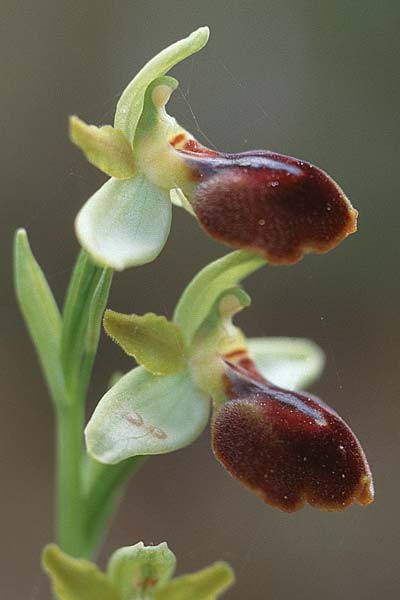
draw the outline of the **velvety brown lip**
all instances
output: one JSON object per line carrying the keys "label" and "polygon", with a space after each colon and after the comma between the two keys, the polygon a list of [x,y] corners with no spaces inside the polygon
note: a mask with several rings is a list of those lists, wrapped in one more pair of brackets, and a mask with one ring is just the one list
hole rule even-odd
{"label": "velvety brown lip", "polygon": [[258,372],[251,360],[247,358],[236,364],[225,360],[226,391],[229,399],[218,411],[213,424],[213,449],[217,458],[231,474],[262,497],[264,501],[287,512],[298,511],[306,502],[317,508],[333,511],[342,511],[356,500],[361,506],[373,502],[373,487],[371,473],[363,451],[355,435],[337,413],[315,396],[302,392],[291,392],[270,384]]}
{"label": "velvety brown lip", "polygon": [[348,235],[356,230],[357,211],[353,209],[342,190],[326,173],[311,164],[288,156],[266,151],[254,151],[236,154],[217,153],[204,147],[190,139],[180,151],[192,173],[193,180],[197,183],[189,200],[200,223],[210,236],[232,246],[253,251],[262,255],[273,264],[291,264],[297,262],[308,252],[323,253],[335,247]]}

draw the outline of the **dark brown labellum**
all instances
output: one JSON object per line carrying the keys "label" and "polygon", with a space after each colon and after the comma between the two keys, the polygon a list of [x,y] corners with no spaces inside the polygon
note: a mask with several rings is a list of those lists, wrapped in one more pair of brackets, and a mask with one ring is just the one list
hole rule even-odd
{"label": "dark brown labellum", "polygon": [[372,502],[374,493],[371,473],[363,451],[355,435],[337,413],[318,398],[305,392],[291,392],[273,385],[263,379],[249,359],[245,359],[237,365],[225,360],[226,391],[229,399],[218,411],[213,426],[213,449],[217,458],[231,474],[262,497],[264,501],[285,511],[291,512],[300,509],[306,502],[317,508],[333,511],[343,510],[356,500],[363,506]]}
{"label": "dark brown labellum", "polygon": [[308,163],[288,156],[266,151],[254,151],[237,154],[218,153],[203,147],[193,140],[189,140],[179,151],[192,173],[193,180],[196,184],[189,195],[189,199],[200,223],[210,236],[232,246],[257,252],[274,264],[291,264],[300,260],[306,252],[324,253],[333,248],[348,235],[356,230],[357,211],[353,209],[343,191],[325,172]]}

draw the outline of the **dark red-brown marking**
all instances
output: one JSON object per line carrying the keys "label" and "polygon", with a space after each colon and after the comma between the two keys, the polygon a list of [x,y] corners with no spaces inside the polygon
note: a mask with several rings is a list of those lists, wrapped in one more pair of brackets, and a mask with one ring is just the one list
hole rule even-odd
{"label": "dark red-brown marking", "polygon": [[265,502],[288,512],[299,510],[306,502],[315,507],[332,511],[343,510],[355,501],[365,506],[373,501],[374,492],[371,473],[362,448],[354,434],[337,413],[316,397],[306,393],[290,392],[269,383],[261,376],[250,359],[235,364],[225,360],[226,391],[229,399],[218,411],[213,426],[213,450],[218,459],[232,475],[261,496]]}
{"label": "dark red-brown marking", "polygon": [[181,134],[178,134],[173,138],[170,140],[170,144],[175,147],[181,143],[185,138],[186,137],[184,133],[179,133]]}
{"label": "dark red-brown marking", "polygon": [[206,149],[193,140],[189,140],[180,152],[191,170],[193,179],[197,184],[189,199],[200,223],[210,236],[232,246],[257,252],[274,264],[293,264],[309,252],[322,253],[327,252],[356,230],[357,211],[353,209],[342,190],[326,173],[309,163],[287,156],[265,151],[256,151],[237,154],[224,154]]}

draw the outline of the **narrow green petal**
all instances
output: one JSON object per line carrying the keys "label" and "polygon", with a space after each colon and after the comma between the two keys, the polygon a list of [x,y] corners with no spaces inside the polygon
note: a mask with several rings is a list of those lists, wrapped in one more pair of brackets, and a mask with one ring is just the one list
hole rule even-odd
{"label": "narrow green petal", "polygon": [[149,313],[142,316],[134,315],[128,315],[107,310],[104,319],[104,327],[109,336],[122,347],[127,354],[134,357],[139,364],[154,375],[171,375],[183,370],[186,365],[185,346],[182,334],[177,325],[169,321],[165,317]]}
{"label": "narrow green petal", "polygon": [[173,580],[160,590],[157,590],[154,595],[154,600],[215,600],[221,596],[234,582],[234,575],[232,570],[228,564],[224,562],[217,562],[212,565],[196,573],[180,577]]}
{"label": "narrow green petal", "polygon": [[196,332],[207,317],[217,299],[224,290],[233,287],[245,277],[266,264],[262,257],[240,250],[231,253],[213,262],[198,273],[184,291],[177,305],[174,315],[174,320],[181,329],[189,345]]}
{"label": "narrow green petal", "polygon": [[124,179],[132,177],[135,172],[135,167],[132,146],[122,131],[115,129],[110,126],[97,127],[92,125],[87,124],[76,116],[70,117],[70,138],[74,144],[81,148],[89,162],[104,172],[109,176]]}
{"label": "narrow green petal", "polygon": [[134,137],[137,125],[142,112],[144,100],[144,95],[147,87],[153,80],[167,73],[173,66],[203,48],[208,41],[209,33],[208,27],[201,27],[195,31],[186,38],[175,43],[163,50],[147,63],[128,85],[121,96],[116,109],[114,125],[118,129],[122,130],[127,136],[131,143]]}
{"label": "narrow green petal", "polygon": [[275,338],[253,338],[247,340],[249,352],[259,370],[264,377],[276,385],[291,390],[302,389],[312,384],[320,375],[324,366],[325,358],[321,349],[313,341],[302,338],[293,338],[277,337]]}
{"label": "narrow green petal", "polygon": [[86,560],[78,559],[73,558],[63,552],[55,545],[52,544],[45,547],[42,557],[43,566],[51,579],[53,584],[53,590],[58,600],[122,600],[120,594],[108,578],[98,569],[96,565]]}
{"label": "narrow green petal", "polygon": [[120,271],[126,268],[147,263],[155,259],[161,251],[169,235],[171,220],[171,204],[168,193],[161,190],[153,185],[142,174],[126,180],[110,179],[89,199],[78,214],[75,225],[78,238],[81,244],[99,264]]}
{"label": "narrow green petal", "polygon": [[155,546],[144,546],[143,541],[131,546],[121,548],[114,552],[110,559],[107,570],[108,577],[120,592],[121,596],[121,600],[141,600],[148,597],[147,593],[152,596],[153,592],[161,587],[170,579],[174,572],[176,565],[176,557],[165,542]]}
{"label": "narrow green petal", "polygon": [[163,376],[155,376],[149,373],[142,367],[137,367],[126,374],[103,396],[93,414],[86,429],[86,440],[88,452],[97,460],[104,463],[114,464],[132,456],[161,454],[176,450],[193,442],[203,430],[207,422],[209,413],[209,401],[207,396],[203,394],[193,385],[190,373],[186,371],[177,375]]}

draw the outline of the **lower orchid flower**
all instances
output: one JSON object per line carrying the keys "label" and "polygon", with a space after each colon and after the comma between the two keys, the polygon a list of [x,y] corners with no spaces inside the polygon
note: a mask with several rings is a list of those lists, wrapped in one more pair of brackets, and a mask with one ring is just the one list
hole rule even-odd
{"label": "lower orchid flower", "polygon": [[305,339],[275,338],[248,339],[232,322],[232,317],[251,302],[239,283],[242,279],[265,264],[264,259],[243,251],[236,251],[204,268],[187,287],[176,308],[173,321],[151,314],[140,316],[106,312],[104,323],[106,331],[140,365],[123,376],[101,399],[86,429],[86,440],[89,453],[100,462],[113,464],[132,456],[160,454],[179,449],[193,442],[207,425],[212,399],[212,445],[216,457],[233,476],[261,496],[264,501],[285,511],[296,511],[306,503],[327,510],[342,510],[355,501],[365,506],[374,499],[371,473],[363,451],[355,435],[334,410],[308,392],[298,392],[319,376],[324,362],[323,354],[316,345]]}
{"label": "lower orchid flower", "polygon": [[89,161],[111,177],[87,202],[76,217],[76,231],[81,244],[99,264],[118,270],[152,261],[161,251],[168,237],[171,223],[171,201],[189,211],[210,236],[231,246],[260,254],[271,263],[292,264],[309,252],[326,252],[356,230],[357,214],[341,189],[325,172],[306,162],[274,152],[254,151],[236,154],[220,153],[202,146],[165,111],[165,106],[178,84],[176,80],[165,75],[174,65],[202,48],[207,43],[209,32],[206,26],[164,50],[146,64],[124,91],[117,105],[114,126],[95,127],[88,125],[76,117],[71,118],[71,138],[85,153]]}

